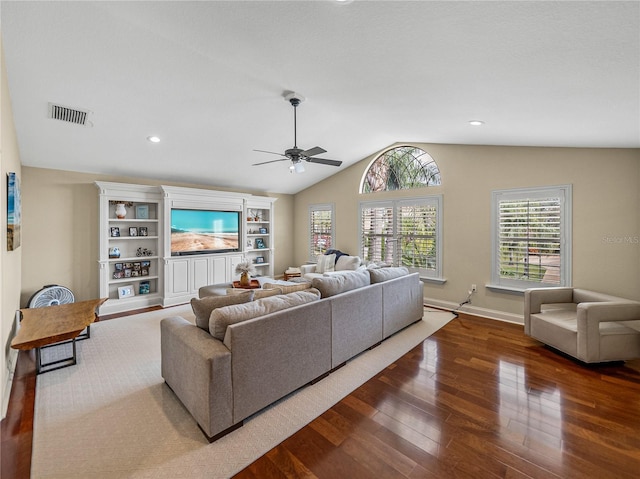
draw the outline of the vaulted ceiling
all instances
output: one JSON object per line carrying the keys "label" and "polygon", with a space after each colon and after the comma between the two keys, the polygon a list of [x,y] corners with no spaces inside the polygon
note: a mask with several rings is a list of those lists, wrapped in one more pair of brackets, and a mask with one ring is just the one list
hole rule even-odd
{"label": "vaulted ceiling", "polygon": [[[20,2],[2,1],[0,15],[9,87],[22,163],[27,166],[131,176],[293,194],[396,142],[584,147],[640,147],[640,2],[578,2],[350,1],[320,0],[316,1],[240,1]],[[281,152],[293,146],[293,112],[282,96],[292,90],[307,97],[298,109],[297,146],[306,149],[319,145],[328,151],[322,157],[344,161],[341,167],[307,164],[303,174],[289,174],[289,160],[255,167],[251,164],[279,158],[253,149]],[[48,118],[49,102],[88,112],[87,127]],[[469,120],[483,120],[483,126],[470,126]],[[161,137],[159,144],[147,141],[150,135]]]}

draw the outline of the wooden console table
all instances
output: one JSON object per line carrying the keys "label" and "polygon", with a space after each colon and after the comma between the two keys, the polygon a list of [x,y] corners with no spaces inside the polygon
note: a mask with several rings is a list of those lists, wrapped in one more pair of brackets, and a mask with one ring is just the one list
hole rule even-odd
{"label": "wooden console table", "polygon": [[240,282],[241,281],[233,281],[233,286],[234,288],[247,289],[257,289],[261,287],[261,286],[258,280],[251,280],[250,285],[246,286],[242,286]]}
{"label": "wooden console table", "polygon": [[[73,303],[36,308],[30,308],[20,309],[21,319],[20,326],[16,335],[11,342],[11,348],[23,350],[36,349],[36,370],[37,374],[58,369],[76,364],[76,348],[75,341],[82,331],[87,328],[87,339],[90,335],[89,326],[96,318],[96,308],[105,302],[107,298],[103,298]],[[42,364],[41,359],[41,349],[65,341],[72,342],[73,353],[70,357],[48,363]],[[43,369],[53,365],[58,365],[52,368]]]}

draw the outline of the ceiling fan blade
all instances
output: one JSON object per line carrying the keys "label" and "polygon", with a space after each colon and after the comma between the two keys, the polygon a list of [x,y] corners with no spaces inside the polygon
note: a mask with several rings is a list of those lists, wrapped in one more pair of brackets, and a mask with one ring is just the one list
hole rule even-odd
{"label": "ceiling fan blade", "polygon": [[252,166],[257,166],[271,163],[283,161],[289,161],[289,159],[287,158],[281,158],[283,159],[271,160],[250,165]]}
{"label": "ceiling fan blade", "polygon": [[316,147],[306,150],[302,152],[303,155],[309,157],[324,153],[327,151],[317,145]]}
{"label": "ceiling fan blade", "polygon": [[334,160],[319,158],[308,158],[305,160],[311,163],[315,163],[339,167],[342,163],[342,161]]}
{"label": "ceiling fan blade", "polygon": [[280,156],[287,156],[281,153],[279,153],[263,150],[259,150],[255,149],[252,151],[266,153],[270,154],[274,154]]}

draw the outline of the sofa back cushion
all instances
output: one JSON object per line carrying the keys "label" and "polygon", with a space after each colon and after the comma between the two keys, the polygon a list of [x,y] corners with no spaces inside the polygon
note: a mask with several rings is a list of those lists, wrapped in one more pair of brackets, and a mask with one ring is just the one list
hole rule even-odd
{"label": "sofa back cushion", "polygon": [[408,275],[410,273],[406,267],[389,267],[385,268],[372,269],[368,270],[371,279],[371,283],[374,284],[383,282],[400,277]]}
{"label": "sofa back cushion", "polygon": [[359,256],[341,255],[337,260],[335,264],[335,271],[340,271],[357,270],[361,264],[361,260]]}
{"label": "sofa back cushion", "polygon": [[[284,293],[280,287],[269,289],[255,289],[251,290],[254,292],[253,300],[261,299],[267,297],[273,296]],[[244,290],[240,288],[228,288],[226,291],[227,295],[231,295],[244,294]]]}
{"label": "sofa back cushion", "polygon": [[302,291],[311,288],[311,282],[304,282],[302,283],[293,283],[290,285],[277,284],[269,283],[264,283],[263,286],[264,290],[279,289],[283,292],[280,294],[287,294],[298,291]]}
{"label": "sofa back cushion", "polygon": [[368,271],[364,270],[362,271],[355,271],[351,273],[319,277],[313,278],[311,282],[312,287],[319,290],[322,298],[326,298],[348,291],[369,285],[371,283]]}
{"label": "sofa back cushion", "polygon": [[209,322],[209,330],[212,336],[219,340],[223,341],[228,326],[272,313],[295,306],[318,300],[321,297],[319,291],[311,289],[307,291],[299,291],[288,294],[269,297],[246,303],[232,305],[216,309],[212,311]]}
{"label": "sofa back cushion", "polygon": [[253,301],[254,293],[252,290],[245,290],[244,292],[228,296],[208,296],[201,299],[192,298],[191,303],[192,309],[194,313],[196,325],[205,331],[209,331],[209,321],[212,311],[219,308]]}

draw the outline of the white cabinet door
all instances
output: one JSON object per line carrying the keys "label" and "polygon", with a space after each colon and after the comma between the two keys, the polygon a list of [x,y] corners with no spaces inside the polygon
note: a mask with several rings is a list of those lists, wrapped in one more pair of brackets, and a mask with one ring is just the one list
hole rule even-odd
{"label": "white cabinet door", "polygon": [[211,259],[210,284],[218,284],[228,282],[231,280],[227,277],[227,257],[213,257]]}
{"label": "white cabinet door", "polygon": [[235,273],[235,269],[238,264],[244,261],[243,255],[234,255],[228,257],[229,263],[229,267],[227,271],[227,277],[230,278],[226,281],[232,281],[239,280],[240,275]]}
{"label": "white cabinet door", "polygon": [[189,292],[189,261],[185,258],[180,260],[170,260],[168,266],[168,278],[167,285],[168,293],[172,295],[184,294]]}
{"label": "white cabinet door", "polygon": [[191,293],[198,293],[199,287],[205,286],[209,284],[209,258],[203,257],[199,258],[193,258],[191,262]]}

